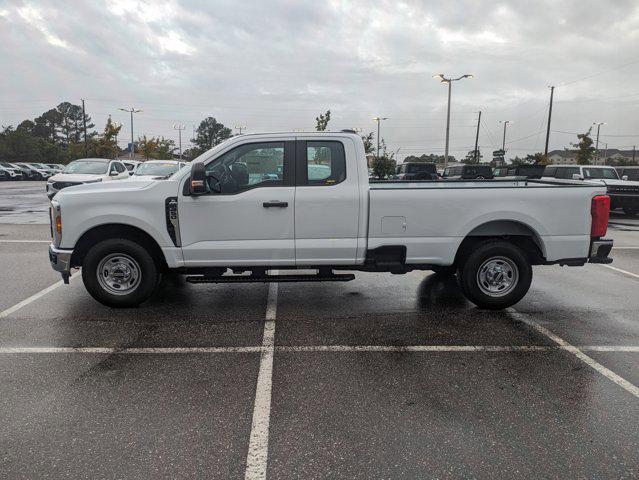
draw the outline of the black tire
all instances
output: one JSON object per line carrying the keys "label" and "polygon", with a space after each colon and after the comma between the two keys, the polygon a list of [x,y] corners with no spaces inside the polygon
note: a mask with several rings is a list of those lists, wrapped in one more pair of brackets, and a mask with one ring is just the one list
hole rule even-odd
{"label": "black tire", "polygon": [[[92,297],[104,305],[116,308],[134,307],[142,303],[152,295],[160,280],[160,275],[155,261],[146,249],[138,243],[126,239],[112,238],[103,241],[95,245],[87,252],[82,265],[82,276],[85,287]],[[125,289],[118,292],[115,287],[121,279],[130,279],[129,283],[121,282],[120,288]],[[100,275],[97,271],[100,266]]]}
{"label": "black tire", "polygon": [[[476,247],[470,255],[466,257],[458,272],[458,281],[462,291],[466,298],[481,308],[494,309],[503,309],[513,305],[522,299],[529,290],[532,279],[532,267],[524,252],[514,244],[499,240],[487,240]],[[509,286],[499,286],[503,283]]]}
{"label": "black tire", "polygon": [[457,270],[455,266],[433,266],[431,269],[435,274],[445,276],[452,276],[456,274]]}

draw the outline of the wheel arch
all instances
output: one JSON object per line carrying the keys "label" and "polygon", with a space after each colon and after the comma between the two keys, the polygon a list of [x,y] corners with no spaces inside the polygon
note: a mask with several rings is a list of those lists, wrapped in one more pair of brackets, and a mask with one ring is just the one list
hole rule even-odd
{"label": "wheel arch", "polygon": [[540,264],[545,262],[546,256],[546,249],[541,235],[531,226],[523,222],[515,220],[490,220],[475,227],[464,237],[457,250],[455,257],[455,264],[460,264],[463,260],[478,244],[490,239],[499,239],[511,242],[523,250],[532,264]]}
{"label": "wheel arch", "polygon": [[112,238],[123,238],[134,241],[148,249],[149,252],[161,271],[167,270],[168,268],[165,257],[157,241],[149,234],[140,228],[131,225],[120,223],[109,223],[95,226],[84,232],[76,242],[71,260],[71,266],[81,266],[84,258],[91,247],[100,241]]}

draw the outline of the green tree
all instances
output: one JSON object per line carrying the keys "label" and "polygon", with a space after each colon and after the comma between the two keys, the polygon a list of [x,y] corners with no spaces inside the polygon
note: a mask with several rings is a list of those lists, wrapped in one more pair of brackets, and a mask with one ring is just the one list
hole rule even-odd
{"label": "green tree", "polygon": [[320,114],[316,119],[316,131],[325,131],[331,119],[331,113],[329,108],[324,114]]}
{"label": "green tree", "polygon": [[366,135],[364,135],[361,137],[364,144],[365,153],[370,154],[374,153],[374,149],[375,149],[373,142],[374,136],[374,134],[375,133],[371,132]]}
{"label": "green tree", "polygon": [[188,158],[192,159],[212,148],[232,136],[232,132],[230,128],[226,127],[221,123],[217,121],[214,117],[206,117],[200,124],[196,130],[195,138],[190,139],[194,146],[183,153],[188,154]]}
{"label": "green tree", "polygon": [[136,146],[136,150],[139,154],[144,156],[147,160],[156,158],[157,140],[153,137],[149,138],[145,135],[138,137],[138,141]]}
{"label": "green tree", "polygon": [[590,165],[595,151],[595,147],[593,145],[593,141],[590,136],[592,128],[591,126],[586,133],[577,135],[578,143],[571,143],[572,146],[577,148],[577,164],[582,165]]}
{"label": "green tree", "polygon": [[176,148],[175,142],[171,139],[166,139],[162,137],[157,140],[156,157],[154,158],[163,159],[173,159]]}
{"label": "green tree", "polygon": [[[117,145],[117,137],[122,127],[121,125],[117,126],[113,123],[110,117],[109,117],[102,134],[96,139],[91,139],[89,142],[91,155],[101,158],[116,158],[119,153],[119,149]],[[72,148],[82,147],[84,143],[74,143]]]}
{"label": "green tree", "polygon": [[469,151],[464,160],[464,163],[469,164],[479,164],[483,156],[478,148],[477,154],[476,155],[475,150]]}
{"label": "green tree", "polygon": [[388,152],[384,139],[381,139],[380,146],[381,155],[374,157],[371,163],[371,167],[373,171],[373,176],[377,179],[385,179],[395,173],[396,162],[394,159],[394,152]]}

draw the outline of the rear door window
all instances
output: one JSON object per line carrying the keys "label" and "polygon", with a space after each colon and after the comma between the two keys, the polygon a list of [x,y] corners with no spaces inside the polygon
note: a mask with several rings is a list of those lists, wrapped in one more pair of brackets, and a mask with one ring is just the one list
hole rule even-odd
{"label": "rear door window", "polygon": [[329,186],[341,183],[346,179],[346,165],[344,148],[342,143],[338,141],[298,141],[297,156],[298,156],[297,185],[322,186]]}

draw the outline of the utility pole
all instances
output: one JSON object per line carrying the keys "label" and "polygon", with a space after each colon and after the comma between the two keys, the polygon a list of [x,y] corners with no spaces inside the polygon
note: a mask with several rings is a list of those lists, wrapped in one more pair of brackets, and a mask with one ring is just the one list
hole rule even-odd
{"label": "utility pole", "polygon": [[595,160],[595,165],[599,164],[598,163],[598,156],[599,152],[598,147],[599,142],[600,130],[601,125],[605,125],[607,123],[603,122],[594,122],[593,125],[597,125],[596,143]]}
{"label": "utility pole", "polygon": [[133,114],[135,113],[139,113],[143,111],[140,109],[136,109],[132,107],[130,110],[128,110],[123,108],[119,108],[119,110],[130,113],[130,117],[131,137],[131,145],[129,157],[132,159],[133,158],[134,150],[134,145]]}
{"label": "utility pole", "polygon": [[379,117],[373,117],[373,120],[377,122],[377,158],[379,158],[380,148],[380,125],[381,121],[386,120],[389,118],[387,117],[381,117],[377,116]]}
{"label": "utility pole", "polygon": [[606,165],[607,153],[607,143],[605,143],[604,152],[603,165]]}
{"label": "utility pole", "polygon": [[632,159],[633,163],[635,162],[635,158],[636,148],[637,147],[633,146],[633,152]]}
{"label": "utility pole", "polygon": [[247,126],[245,125],[235,125],[235,127],[234,128],[239,130],[239,135],[242,135],[242,130],[247,128]]}
{"label": "utility pole", "polygon": [[503,132],[503,136],[502,151],[506,152],[505,151],[505,147],[506,129],[507,125],[512,122],[509,120],[501,121],[500,119],[499,123],[503,123],[504,127]]}
{"label": "utility pole", "polygon": [[478,119],[477,123],[476,136],[474,150],[474,158],[476,163],[480,162],[479,161],[478,140],[480,127],[481,117],[481,111],[479,111],[478,114]]}
{"label": "utility pole", "polygon": [[84,152],[86,158],[88,155],[87,133],[86,124],[85,103],[84,99],[82,99],[82,100],[82,105],[83,121],[84,141]]}
{"label": "utility pole", "polygon": [[183,125],[178,125],[174,124],[173,127],[174,130],[178,130],[179,140],[179,158],[182,159],[182,150],[181,135],[181,131],[185,129],[185,126]]}
{"label": "utility pole", "polygon": [[433,76],[433,78],[439,78],[441,83],[448,83],[448,93],[447,112],[446,135],[445,151],[444,160],[444,169],[447,167],[448,161],[449,141],[450,121],[450,115],[452,82],[460,80],[466,78],[473,78],[473,74],[465,74],[457,78],[446,78],[442,73]]}
{"label": "utility pole", "polygon": [[544,157],[547,158],[548,152],[550,131],[551,121],[553,102],[554,90],[555,86],[550,86],[551,91],[548,117],[546,137],[544,153]]}

